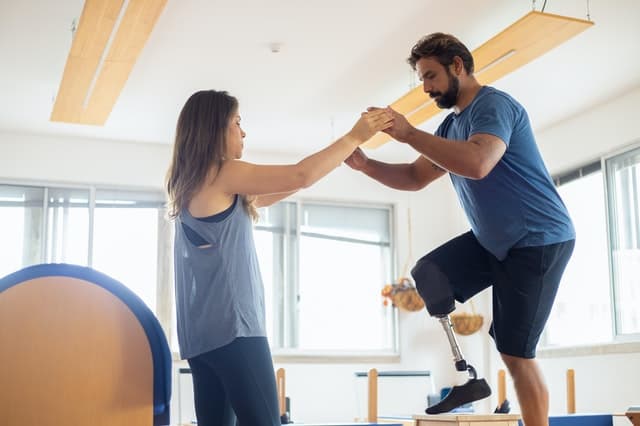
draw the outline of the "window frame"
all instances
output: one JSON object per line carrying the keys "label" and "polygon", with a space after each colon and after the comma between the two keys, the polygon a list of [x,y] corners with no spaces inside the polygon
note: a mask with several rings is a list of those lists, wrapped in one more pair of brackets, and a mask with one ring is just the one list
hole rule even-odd
{"label": "window frame", "polygon": [[[636,333],[619,333],[619,316],[617,291],[619,291],[614,269],[613,248],[613,239],[615,235],[614,229],[616,225],[611,213],[615,211],[615,206],[612,205],[610,182],[610,171],[608,164],[617,157],[621,157],[634,151],[640,151],[640,140],[634,143],[614,151],[603,156],[601,160],[603,174],[605,195],[605,208],[607,220],[607,234],[610,290],[610,294],[612,310],[612,328],[613,343],[623,343],[627,342],[634,343],[640,343],[640,331]],[[640,197],[640,193],[635,195]]]}
{"label": "window frame", "polygon": [[611,333],[611,340],[607,342],[578,345],[554,346],[542,346],[538,353],[542,357],[580,356],[613,353],[627,353],[640,351],[640,333],[628,333],[624,334],[618,333],[617,321],[619,316],[616,295],[617,290],[613,263],[612,240],[613,236],[612,229],[614,219],[612,214],[608,162],[615,158],[640,149],[640,140],[601,156],[598,160],[575,168],[552,179],[557,186],[575,179],[580,179],[596,169],[601,171],[604,190],[604,204],[606,220],[607,259],[608,273],[608,291],[610,299]]}
{"label": "window frame", "polygon": [[116,185],[108,185],[81,183],[69,183],[50,181],[0,179],[0,185],[43,189],[42,220],[40,230],[42,237],[39,249],[39,263],[47,263],[47,247],[49,243],[48,226],[49,190],[52,189],[88,191],[88,203],[86,207],[88,211],[87,267],[93,268],[93,242],[95,221],[96,195],[97,191],[114,191],[128,193],[146,193],[158,197],[158,213],[159,217],[158,226],[158,244],[157,251],[158,261],[157,266],[156,299],[155,314],[168,339],[170,338],[172,330],[172,318],[171,303],[173,303],[173,295],[172,258],[172,245],[171,224],[165,218],[164,200],[163,191],[156,188],[150,188]]}
{"label": "window frame", "polygon": [[[395,277],[397,270],[397,252],[396,214],[397,206],[393,203],[367,202],[357,202],[331,199],[299,197],[294,196],[280,202],[295,205],[296,218],[294,222],[295,230],[290,225],[290,221],[284,228],[285,238],[284,251],[290,250],[286,246],[291,246],[295,247],[292,258],[284,260],[284,283],[281,289],[281,293],[290,295],[281,304],[286,312],[273,315],[283,318],[296,318],[296,307],[293,301],[299,291],[300,272],[298,259],[300,247],[300,238],[303,233],[301,229],[303,205],[307,204],[349,208],[362,208],[383,209],[388,211],[389,243],[390,263],[389,267],[391,276]],[[391,342],[391,350],[346,351],[312,350],[282,346],[272,348],[272,354],[276,362],[372,362],[400,362],[399,344],[398,309],[392,308],[391,327],[392,331]],[[286,334],[282,336],[274,336],[274,340],[285,343],[294,342],[297,325],[297,319],[295,325],[289,329],[287,333],[280,324],[276,329]],[[291,238],[286,237],[291,230],[295,235],[295,244],[291,243]],[[290,215],[292,209],[287,207],[286,216]]]}

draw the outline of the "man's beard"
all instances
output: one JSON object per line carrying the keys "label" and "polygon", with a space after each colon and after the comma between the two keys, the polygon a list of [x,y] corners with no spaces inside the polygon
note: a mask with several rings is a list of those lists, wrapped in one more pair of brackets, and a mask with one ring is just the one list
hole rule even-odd
{"label": "man's beard", "polygon": [[447,109],[451,108],[456,105],[458,97],[459,87],[459,79],[455,76],[448,70],[447,71],[449,78],[449,82],[447,91],[442,94],[436,93],[431,94],[432,97],[439,97],[435,101],[438,107],[442,109]]}

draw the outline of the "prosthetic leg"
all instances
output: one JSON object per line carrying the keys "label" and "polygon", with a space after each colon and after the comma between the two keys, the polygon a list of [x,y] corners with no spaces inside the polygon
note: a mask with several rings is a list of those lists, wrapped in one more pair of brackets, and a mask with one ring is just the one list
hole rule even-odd
{"label": "prosthetic leg", "polygon": [[452,288],[447,277],[442,272],[436,264],[428,259],[422,258],[413,269],[412,273],[418,290],[425,302],[426,308],[430,315],[438,319],[446,334],[453,354],[456,371],[467,371],[470,376],[469,380],[463,385],[453,387],[443,400],[426,409],[426,414],[437,414],[447,412],[464,404],[482,399],[491,395],[491,390],[484,378],[478,379],[476,369],[464,359],[455,337],[449,314],[455,310],[455,300]]}

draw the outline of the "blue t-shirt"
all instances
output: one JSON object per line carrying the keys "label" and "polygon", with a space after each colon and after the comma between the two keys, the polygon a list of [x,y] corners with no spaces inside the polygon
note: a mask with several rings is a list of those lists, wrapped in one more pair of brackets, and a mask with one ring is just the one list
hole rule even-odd
{"label": "blue t-shirt", "polygon": [[465,143],[471,135],[481,133],[495,135],[507,144],[506,152],[489,174],[481,180],[470,179],[450,173],[451,180],[474,233],[481,245],[500,260],[504,259],[511,248],[553,244],[574,239],[575,231],[567,210],[558,193],[537,147],[527,113],[522,106],[509,95],[494,88],[485,86],[478,93],[470,105],[458,114],[450,113],[434,133],[438,136]]}

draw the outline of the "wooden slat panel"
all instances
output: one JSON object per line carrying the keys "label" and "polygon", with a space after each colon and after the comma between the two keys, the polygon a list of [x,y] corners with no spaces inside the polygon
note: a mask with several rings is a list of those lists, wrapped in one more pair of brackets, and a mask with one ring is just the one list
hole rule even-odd
{"label": "wooden slat panel", "polygon": [[405,419],[401,418],[385,417],[387,418],[378,418],[377,421],[380,424],[400,424],[403,426],[416,426],[416,422],[413,420]]}
{"label": "wooden slat panel", "polygon": [[84,5],[77,30],[74,37],[50,120],[57,121],[75,122],[80,119],[81,107],[99,63],[102,54],[112,32],[124,0],[87,0]]}
{"label": "wooden slat panel", "polygon": [[425,104],[433,101],[429,97],[424,91],[422,85],[420,85],[410,90],[407,94],[406,94],[391,104],[391,107],[395,110],[403,114],[407,114],[417,109]]}
{"label": "wooden slat panel", "polygon": [[[472,52],[478,81],[484,85],[489,84],[523,66],[593,25],[592,21],[539,12],[532,11]],[[413,89],[393,103],[392,107],[407,116],[410,123],[417,126],[441,111],[433,101],[428,98],[420,86]],[[362,146],[366,148],[376,148],[389,141],[391,137],[380,132]]]}
{"label": "wooden slat panel", "polygon": [[566,377],[567,407],[567,414],[575,414],[576,412],[575,384],[575,370],[569,368],[566,373]]}
{"label": "wooden slat panel", "polygon": [[499,405],[503,404],[506,399],[506,373],[504,369],[500,369],[498,372],[498,405]]}
{"label": "wooden slat panel", "polygon": [[440,426],[464,424],[467,422],[473,426],[488,425],[507,425],[512,422],[516,422],[521,417],[516,414],[450,414],[424,415],[414,415],[413,418],[417,421],[419,426],[427,425],[431,426],[432,424]]}
{"label": "wooden slat panel", "polygon": [[417,420],[417,426],[514,426],[518,424],[518,421],[513,421],[497,419],[493,420],[482,420],[478,421],[462,420],[451,417],[452,418],[441,420],[433,420],[423,419]]}
{"label": "wooden slat panel", "polygon": [[92,94],[85,113],[85,123],[104,125],[130,74],[133,67],[166,3],[166,0],[131,0],[119,28]]}
{"label": "wooden slat panel", "polygon": [[373,423],[377,422],[378,412],[378,374],[377,369],[369,369],[368,376],[368,417],[367,421]]}
{"label": "wooden slat panel", "polygon": [[286,389],[285,376],[285,372],[284,368],[279,368],[276,373],[276,381],[280,415],[283,416],[286,412]]}
{"label": "wooden slat panel", "polygon": [[[104,125],[126,82],[134,65],[166,3],[166,0],[130,0],[120,23],[85,109],[84,101],[97,67],[123,3],[119,0],[93,0],[93,3],[99,3],[111,12],[115,9],[115,16],[106,37],[92,38],[86,35],[93,25],[106,26],[102,21],[111,19],[111,13],[106,17],[102,15],[96,20],[87,20],[81,19],[74,45],[78,44],[82,49],[91,51],[95,64],[82,68],[83,72],[78,75],[78,65],[73,65],[65,72],[51,120],[85,124]],[[75,56],[70,55],[68,64],[74,62]],[[72,46],[72,53],[77,50]]]}
{"label": "wooden slat panel", "polygon": [[[488,63],[478,67],[478,79],[481,84],[488,84],[521,67],[556,47],[567,40],[594,24],[589,21],[585,21],[537,12],[530,12],[518,27],[510,27],[511,31],[500,33],[495,44],[484,45],[474,51],[474,61],[477,54],[486,58],[491,58]],[[515,54],[483,71],[482,67],[488,65],[494,60],[504,55],[510,51],[515,51]]]}

